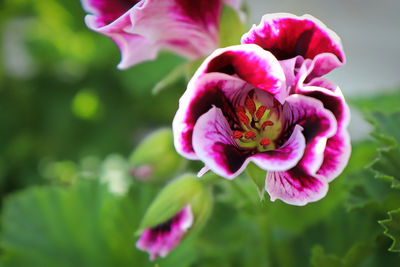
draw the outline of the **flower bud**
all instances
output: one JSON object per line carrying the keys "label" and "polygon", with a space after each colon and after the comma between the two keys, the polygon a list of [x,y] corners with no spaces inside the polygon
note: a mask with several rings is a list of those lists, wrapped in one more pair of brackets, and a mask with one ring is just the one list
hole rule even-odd
{"label": "flower bud", "polygon": [[173,181],[163,189],[155,199],[148,209],[139,228],[138,233],[142,234],[136,244],[138,249],[149,252],[150,260],[153,260],[159,256],[164,257],[179,244],[183,237],[198,231],[208,218],[211,211],[212,203],[211,195],[196,176],[187,174]]}
{"label": "flower bud", "polygon": [[167,128],[163,128],[152,133],[141,142],[131,155],[129,161],[129,170],[131,175],[136,179],[148,181],[164,181],[170,178],[183,169],[186,160],[179,156],[176,152],[173,143],[172,131]]}

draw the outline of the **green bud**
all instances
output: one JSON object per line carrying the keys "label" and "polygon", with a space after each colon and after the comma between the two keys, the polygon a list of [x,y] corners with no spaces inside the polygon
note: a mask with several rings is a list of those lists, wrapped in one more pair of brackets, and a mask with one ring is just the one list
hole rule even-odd
{"label": "green bud", "polygon": [[173,142],[173,135],[171,129],[165,128],[155,131],[145,138],[132,153],[129,160],[129,171],[134,178],[147,181],[164,181],[174,176],[184,168],[186,161],[184,158],[177,154]]}
{"label": "green bud", "polygon": [[138,234],[145,229],[159,225],[171,218],[184,208],[186,205],[190,205],[193,213],[194,219],[193,225],[190,229],[190,233],[200,229],[204,224],[208,218],[212,207],[212,197],[199,178],[192,174],[186,174],[174,180],[165,187],[162,190],[153,201],[144,216],[138,231]]}

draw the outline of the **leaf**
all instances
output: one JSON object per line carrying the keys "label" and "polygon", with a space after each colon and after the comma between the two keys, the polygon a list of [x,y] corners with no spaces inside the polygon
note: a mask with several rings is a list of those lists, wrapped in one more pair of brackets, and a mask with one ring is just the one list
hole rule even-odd
{"label": "leaf", "polygon": [[393,240],[393,242],[391,246],[388,250],[392,252],[400,252],[400,207],[399,209],[393,210],[388,212],[389,218],[390,219],[381,220],[377,222],[385,229],[384,234]]}
{"label": "leaf", "polygon": [[372,135],[381,143],[382,147],[378,151],[378,157],[372,162],[371,167],[375,172],[377,178],[389,181],[392,183],[392,188],[400,189],[400,179],[399,175],[400,159],[400,150],[398,145],[400,141],[400,129],[398,126],[400,123],[400,112],[396,112],[391,114],[386,114],[379,112],[374,112],[370,118],[371,122],[375,125],[375,129]]}
{"label": "leaf", "polygon": [[135,250],[134,245],[133,232],[138,223],[140,212],[139,206],[132,207],[132,199],[125,197],[121,198],[110,193],[105,185],[101,185],[96,181],[81,181],[76,185],[69,188],[64,188],[52,186],[30,188],[9,197],[5,200],[2,221],[3,230],[1,240],[3,252],[0,261],[7,266],[131,266],[137,264],[137,266],[148,266],[147,256]]}
{"label": "leaf", "polygon": [[239,14],[236,10],[229,6],[224,4],[222,12],[219,33],[219,47],[226,47],[232,45],[236,45],[240,44],[240,40],[242,35],[244,34],[246,30],[245,26],[240,19]]}
{"label": "leaf", "polygon": [[319,246],[315,246],[312,250],[311,262],[312,266],[318,267],[322,266],[327,267],[342,267],[344,266],[342,262],[337,256],[328,254],[325,253],[323,247],[318,245]]}
{"label": "leaf", "polygon": [[376,178],[382,179],[391,182],[391,187],[393,188],[400,189],[400,172],[399,174],[400,168],[400,151],[397,146],[387,149],[380,149],[378,157],[371,165],[371,168],[376,172]]}
{"label": "leaf", "polygon": [[266,172],[267,171],[263,170],[253,163],[250,162],[247,167],[246,169],[246,173],[254,183],[256,186],[259,196],[261,200],[264,200],[265,196],[265,188]]}
{"label": "leaf", "polygon": [[318,267],[322,266],[327,267],[351,267],[364,266],[363,264],[369,257],[374,248],[372,245],[365,244],[361,243],[357,243],[351,247],[343,258],[339,258],[338,256],[331,254],[326,254],[322,246],[318,245],[313,248],[312,251],[311,262],[312,266]]}
{"label": "leaf", "polygon": [[363,111],[380,111],[391,112],[395,111],[399,109],[399,105],[398,105],[400,98],[400,88],[396,88],[398,89],[392,91],[381,93],[381,94],[368,97],[363,97],[357,96],[357,98],[352,99],[348,99],[348,102],[352,105]]}

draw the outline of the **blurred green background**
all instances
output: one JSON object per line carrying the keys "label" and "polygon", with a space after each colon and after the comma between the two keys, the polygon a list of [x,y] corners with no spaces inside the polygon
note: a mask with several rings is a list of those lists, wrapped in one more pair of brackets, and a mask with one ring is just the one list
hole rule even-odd
{"label": "blurred green background", "polygon": [[[111,40],[87,29],[83,21],[84,14],[79,1],[63,0],[30,1],[26,0],[3,0],[0,4],[1,63],[0,68],[0,192],[1,196],[0,263],[4,266],[156,266],[148,261],[148,255],[135,249],[136,238],[134,234],[147,207],[166,181],[177,174],[171,173],[155,181],[141,181],[133,177],[130,172],[134,159],[130,154],[143,138],[159,127],[170,127],[180,96],[185,89],[184,78],[154,96],[151,91],[158,81],[185,60],[171,54],[162,53],[157,60],[144,63],[124,71],[115,69],[120,57],[118,49]],[[366,115],[371,120],[378,121],[374,132],[382,135],[355,142],[350,163],[343,175],[331,183],[327,198],[303,207],[290,206],[280,202],[259,201],[255,186],[245,177],[238,177],[233,183],[222,179],[213,187],[214,205],[212,214],[207,224],[199,234],[190,236],[167,257],[156,262],[160,266],[400,266],[400,254],[388,251],[394,240],[383,234],[384,229],[377,221],[390,218],[386,212],[400,208],[400,192],[396,183],[396,162],[383,160],[374,165],[375,171],[367,168],[378,156],[377,147],[391,148],[392,158],[397,158],[396,144],[399,136],[394,132],[397,115]],[[351,99],[350,104],[367,114],[376,111],[390,112],[397,110],[400,97],[397,89],[375,98]],[[400,239],[400,216],[395,213],[387,225],[393,238]],[[185,168],[195,172],[201,167],[200,163],[191,163]],[[384,179],[374,178],[378,172]]]}

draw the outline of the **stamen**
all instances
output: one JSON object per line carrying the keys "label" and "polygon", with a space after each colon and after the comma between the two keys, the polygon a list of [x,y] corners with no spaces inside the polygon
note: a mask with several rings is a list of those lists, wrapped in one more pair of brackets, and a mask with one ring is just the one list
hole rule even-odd
{"label": "stamen", "polygon": [[265,138],[261,140],[260,143],[260,144],[264,146],[268,146],[270,144],[270,140],[267,138]]}
{"label": "stamen", "polygon": [[237,115],[240,121],[241,121],[246,125],[248,125],[250,121],[250,120],[247,115],[243,112],[237,112]]}
{"label": "stamen", "polygon": [[246,100],[246,102],[245,103],[247,108],[251,114],[254,114],[255,110],[256,112],[256,107],[255,103],[252,98],[247,97]]}
{"label": "stamen", "polygon": [[246,139],[250,139],[256,137],[256,133],[252,132],[254,131],[250,131],[246,133],[245,136]]}
{"label": "stamen", "polygon": [[238,139],[242,137],[243,135],[243,133],[237,130],[236,129],[233,133],[232,137],[235,139]]}
{"label": "stamen", "polygon": [[271,121],[266,121],[262,124],[262,128],[264,131],[265,127],[274,125],[275,124]]}
{"label": "stamen", "polygon": [[267,108],[265,107],[267,106],[260,106],[257,111],[256,114],[257,119],[260,120],[261,118],[264,114]]}

